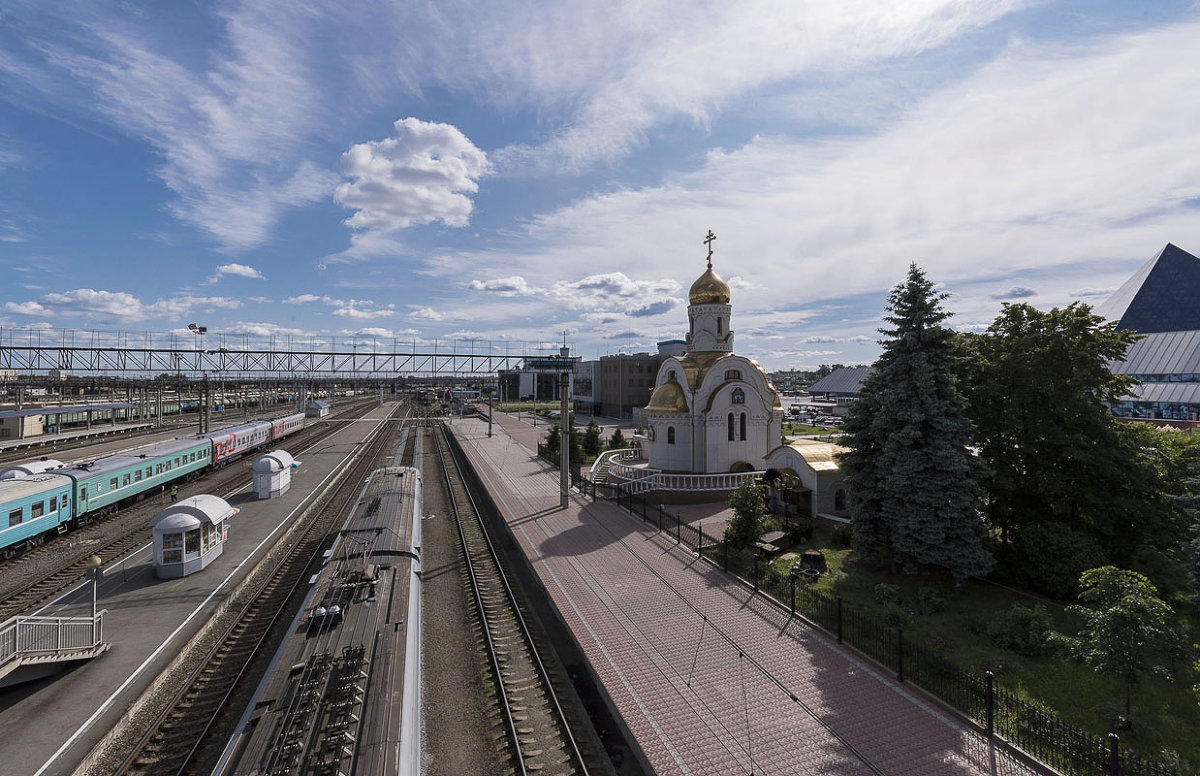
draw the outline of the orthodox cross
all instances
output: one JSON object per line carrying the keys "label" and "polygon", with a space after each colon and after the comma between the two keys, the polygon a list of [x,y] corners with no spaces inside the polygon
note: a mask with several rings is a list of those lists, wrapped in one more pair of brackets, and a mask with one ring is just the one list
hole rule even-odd
{"label": "orthodox cross", "polygon": [[711,270],[712,266],[711,260],[713,255],[712,242],[717,238],[710,229],[708,232],[704,241],[708,248],[707,260],[708,264],[708,269]]}

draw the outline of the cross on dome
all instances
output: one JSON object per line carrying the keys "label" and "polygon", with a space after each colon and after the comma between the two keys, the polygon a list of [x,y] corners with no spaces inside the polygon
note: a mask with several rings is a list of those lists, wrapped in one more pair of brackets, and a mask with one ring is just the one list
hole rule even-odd
{"label": "cross on dome", "polygon": [[708,246],[707,263],[708,269],[712,270],[712,261],[711,261],[713,253],[712,242],[716,239],[716,235],[709,229],[705,239],[703,242]]}

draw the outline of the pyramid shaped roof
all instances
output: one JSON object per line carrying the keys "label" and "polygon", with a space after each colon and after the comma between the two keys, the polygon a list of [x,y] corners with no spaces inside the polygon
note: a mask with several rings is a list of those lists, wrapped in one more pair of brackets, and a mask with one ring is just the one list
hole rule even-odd
{"label": "pyramid shaped roof", "polygon": [[1105,302],[1097,307],[1096,313],[1108,319],[1118,321],[1118,328],[1143,333],[1200,330],[1200,259],[1169,242],[1157,255],[1143,266]]}

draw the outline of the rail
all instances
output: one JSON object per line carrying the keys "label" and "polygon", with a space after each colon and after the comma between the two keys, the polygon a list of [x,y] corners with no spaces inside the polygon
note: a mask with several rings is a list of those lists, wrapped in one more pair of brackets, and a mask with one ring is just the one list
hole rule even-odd
{"label": "rail", "polygon": [[609,464],[608,473],[611,481],[627,493],[638,494],[656,490],[712,491],[727,491],[736,489],[742,482],[759,478],[763,475],[764,471],[754,471],[731,473],[699,474],[680,474],[663,472],[659,470],[632,466],[614,461]]}
{"label": "rail", "polygon": [[70,617],[21,616],[12,618],[0,626],[0,668],[25,656],[41,656],[93,650],[102,642],[104,610],[94,616]]}

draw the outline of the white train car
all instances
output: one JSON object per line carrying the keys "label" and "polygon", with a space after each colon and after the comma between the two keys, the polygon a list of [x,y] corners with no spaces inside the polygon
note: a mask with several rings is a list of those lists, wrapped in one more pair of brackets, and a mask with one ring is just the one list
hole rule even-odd
{"label": "white train car", "polygon": [[305,420],[305,413],[297,413],[277,419],[271,420],[272,431],[271,440],[276,441],[303,428]]}
{"label": "white train car", "polygon": [[247,452],[266,445],[271,441],[272,423],[268,421],[253,421],[217,431],[205,433],[199,436],[212,440],[213,449],[212,461],[214,465],[220,465]]}

